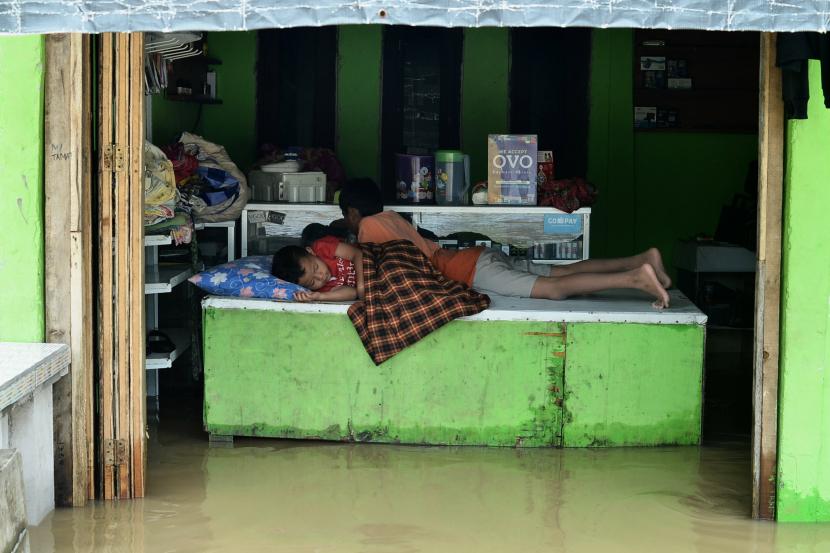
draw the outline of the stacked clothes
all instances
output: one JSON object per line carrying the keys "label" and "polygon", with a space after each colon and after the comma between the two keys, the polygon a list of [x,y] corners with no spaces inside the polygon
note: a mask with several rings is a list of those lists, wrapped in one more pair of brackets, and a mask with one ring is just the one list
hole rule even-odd
{"label": "stacked clothes", "polygon": [[189,133],[183,133],[179,142],[164,147],[164,152],[171,162],[177,189],[179,193],[179,208],[192,215],[194,220],[206,222],[233,220],[238,218],[248,198],[247,184],[244,177],[237,167],[229,158],[224,148]]}
{"label": "stacked clothes", "polygon": [[192,241],[193,231],[193,227],[192,220],[189,214],[180,211],[175,213],[173,217],[149,226],[145,226],[145,234],[151,235],[154,234],[169,234],[176,245],[187,244]]}
{"label": "stacked clothes", "polygon": [[145,141],[144,156],[146,171],[146,177],[144,181],[144,226],[153,225],[174,217],[174,212],[178,198],[178,193],[176,187],[173,166],[161,150],[149,142]]}
{"label": "stacked clothes", "polygon": [[174,166],[162,150],[145,140],[144,159],[146,172],[144,183],[144,218],[145,234],[169,234],[177,245],[190,243],[192,238],[193,230],[192,220],[189,214],[179,209],[181,196],[176,186],[176,180]]}

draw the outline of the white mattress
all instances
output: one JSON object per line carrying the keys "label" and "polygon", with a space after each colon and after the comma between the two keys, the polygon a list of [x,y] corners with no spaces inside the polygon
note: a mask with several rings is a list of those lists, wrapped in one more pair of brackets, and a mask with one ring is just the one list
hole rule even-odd
{"label": "white mattress", "polygon": [[[552,322],[601,322],[655,324],[705,325],[708,317],[678,290],[670,290],[671,308],[662,310],[654,309],[648,296],[636,291],[616,290],[588,296],[559,301],[491,296],[491,307],[478,314],[462,319],[473,321],[529,321]],[[203,308],[234,309],[327,314],[345,314],[351,302],[333,303],[300,303],[248,298],[236,298],[211,296],[202,300]]]}

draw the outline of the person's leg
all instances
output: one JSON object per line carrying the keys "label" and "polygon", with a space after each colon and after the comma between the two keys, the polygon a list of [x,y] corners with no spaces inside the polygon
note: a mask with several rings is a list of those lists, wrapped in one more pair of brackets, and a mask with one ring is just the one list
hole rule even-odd
{"label": "person's leg", "polygon": [[656,298],[654,306],[658,308],[669,307],[669,296],[658,279],[655,270],[648,264],[644,264],[639,267],[627,271],[598,273],[578,273],[555,277],[538,277],[531,291],[531,297],[559,300],[573,296],[601,291],[609,289],[637,289],[645,292]]}
{"label": "person's leg", "polygon": [[660,252],[655,248],[651,248],[641,253],[633,256],[623,258],[591,259],[566,265],[556,265],[551,267],[550,277],[562,277],[582,273],[610,273],[633,270],[647,264],[653,268],[660,283],[665,288],[670,288],[671,280],[665,270]]}

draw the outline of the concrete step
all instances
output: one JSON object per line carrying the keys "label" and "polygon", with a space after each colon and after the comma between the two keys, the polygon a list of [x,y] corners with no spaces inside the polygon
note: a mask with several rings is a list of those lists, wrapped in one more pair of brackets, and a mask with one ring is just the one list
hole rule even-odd
{"label": "concrete step", "polygon": [[20,454],[14,449],[1,449],[0,454],[0,551],[14,553],[29,553],[29,544],[24,496],[22,462]]}

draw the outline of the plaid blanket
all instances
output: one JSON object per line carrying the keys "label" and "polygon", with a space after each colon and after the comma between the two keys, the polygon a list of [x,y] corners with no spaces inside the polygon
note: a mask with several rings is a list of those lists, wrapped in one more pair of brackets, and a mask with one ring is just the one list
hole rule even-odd
{"label": "plaid blanket", "polygon": [[430,333],[456,318],[475,314],[487,308],[490,302],[489,297],[468,288],[463,284],[447,279],[435,269],[424,254],[410,242],[401,240],[377,244],[362,244],[365,299],[350,306],[348,313],[367,351],[376,364],[380,364]]}

